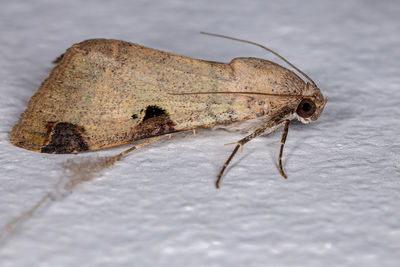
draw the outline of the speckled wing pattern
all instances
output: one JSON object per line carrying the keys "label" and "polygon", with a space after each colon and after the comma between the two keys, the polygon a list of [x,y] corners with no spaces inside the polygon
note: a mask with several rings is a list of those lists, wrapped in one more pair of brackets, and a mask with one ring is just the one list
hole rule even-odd
{"label": "speckled wing pattern", "polygon": [[[286,105],[294,112],[299,100],[291,98],[278,98],[259,95],[218,93],[219,92],[257,92],[301,95],[305,85],[304,81],[292,72],[272,62],[254,58],[236,58],[228,64],[199,60],[173,54],[118,40],[92,39],[73,45],[57,60],[57,64],[49,76],[31,99],[27,108],[10,134],[10,140],[13,144],[33,151],[51,153],[73,153],[113,146],[152,136],[201,127],[208,127],[233,123],[265,116],[273,115],[278,106]],[[207,91],[211,94],[182,95],[182,93],[197,93]]]}

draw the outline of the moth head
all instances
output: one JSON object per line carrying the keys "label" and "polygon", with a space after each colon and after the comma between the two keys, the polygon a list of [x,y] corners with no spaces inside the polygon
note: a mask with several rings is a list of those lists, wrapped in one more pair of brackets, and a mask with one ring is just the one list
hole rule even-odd
{"label": "moth head", "polygon": [[317,120],[322,113],[326,103],[327,103],[328,98],[324,98],[319,89],[315,84],[307,83],[306,88],[304,92],[304,98],[300,99],[300,101],[296,109],[295,114],[298,120],[304,123],[309,123]]}

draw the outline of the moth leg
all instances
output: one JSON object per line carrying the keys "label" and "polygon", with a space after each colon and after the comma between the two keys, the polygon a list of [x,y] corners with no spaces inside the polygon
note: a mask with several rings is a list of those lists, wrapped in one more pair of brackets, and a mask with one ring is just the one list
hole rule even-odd
{"label": "moth leg", "polygon": [[163,135],[157,136],[150,138],[146,139],[142,142],[136,145],[135,145],[128,149],[123,151],[117,155],[110,158],[107,162],[107,166],[111,166],[112,165],[116,162],[120,160],[121,160],[122,157],[131,152],[137,149],[139,149],[157,141],[163,138],[167,137],[171,138],[171,134],[167,135]]}
{"label": "moth leg", "polygon": [[193,136],[196,136],[196,130],[197,129],[193,128]]}
{"label": "moth leg", "polygon": [[289,128],[290,120],[286,120],[284,129],[282,133],[281,144],[279,157],[278,159],[280,172],[282,176],[286,179],[287,179],[287,176],[283,170],[282,163],[282,156],[284,147],[288,133]]}
{"label": "moth leg", "polygon": [[243,144],[242,144],[238,142],[230,142],[232,143],[228,143],[224,144],[225,146],[235,144],[239,145],[241,149],[241,151],[242,153],[244,149],[243,148]]}
{"label": "moth leg", "polygon": [[241,145],[239,144],[237,144],[237,145],[228,159],[223,166],[219,174],[215,184],[217,189],[219,189],[219,184],[222,176],[226,168],[229,164],[232,159],[237,152],[238,150]]}
{"label": "moth leg", "polygon": [[[217,189],[219,188],[219,184],[223,174],[226,168],[229,164],[232,159],[237,152],[240,147],[243,149],[244,144],[248,142],[258,136],[263,135],[261,134],[272,132],[271,128],[272,128],[270,124],[267,124],[262,127],[256,130],[251,134],[238,141],[239,142],[229,143],[230,144],[237,144],[237,145],[228,159],[223,166],[219,174],[215,184]],[[280,126],[281,122],[274,126]]]}
{"label": "moth leg", "polygon": [[[285,143],[288,131],[289,123],[289,119],[291,115],[291,110],[286,108],[283,108],[274,115],[261,127],[257,129],[252,133],[237,142],[235,142],[237,145],[233,151],[228,159],[223,166],[219,174],[215,184],[217,189],[219,188],[219,184],[223,174],[225,170],[234,156],[238,152],[239,147],[243,147],[246,143],[258,136],[268,134],[274,131],[280,127],[285,123],[285,129],[283,133],[281,143]],[[283,150],[283,144],[281,147],[280,159],[279,157],[280,163],[280,168],[281,172],[284,177],[286,176],[283,171],[281,161]]]}

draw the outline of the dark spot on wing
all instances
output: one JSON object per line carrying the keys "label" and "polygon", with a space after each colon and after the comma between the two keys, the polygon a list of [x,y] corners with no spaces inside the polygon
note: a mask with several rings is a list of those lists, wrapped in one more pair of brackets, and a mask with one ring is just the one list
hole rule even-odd
{"label": "dark spot on wing", "polygon": [[159,107],[155,105],[150,105],[152,106],[147,106],[146,110],[145,111],[145,115],[142,121],[144,122],[145,121],[151,118],[158,117],[159,117],[166,114],[166,111]]}
{"label": "dark spot on wing", "polygon": [[51,126],[51,138],[49,143],[41,148],[41,153],[73,153],[80,152],[88,150],[88,147],[86,143],[83,139],[81,134],[85,131],[83,128],[73,124],[64,122],[59,122],[53,128],[54,123],[48,123],[48,130]]}
{"label": "dark spot on wing", "polygon": [[135,126],[132,132],[132,140],[136,140],[149,137],[175,132],[174,126],[177,125],[170,118],[168,113],[163,109],[157,106],[147,106],[145,110],[145,114],[143,120]]}
{"label": "dark spot on wing", "polygon": [[137,114],[133,114],[131,117],[133,118],[131,119],[135,119],[134,120],[138,118],[138,115]]}

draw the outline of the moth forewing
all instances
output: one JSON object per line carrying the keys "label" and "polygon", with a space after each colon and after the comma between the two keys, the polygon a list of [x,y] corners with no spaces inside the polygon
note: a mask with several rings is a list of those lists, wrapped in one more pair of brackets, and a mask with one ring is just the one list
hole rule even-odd
{"label": "moth forewing", "polygon": [[[265,122],[252,134],[238,142],[241,146],[256,136],[269,132],[296,116],[304,122],[314,121],[319,117],[325,104],[321,94],[314,82],[307,84],[293,72],[271,61],[254,58],[235,58],[228,64],[194,59],[165,52],[118,40],[92,39],[74,45],[57,59],[57,64],[35,94],[30,100],[27,108],[13,128],[9,138],[12,144],[32,151],[50,153],[74,153],[124,144],[136,140],[185,130],[230,124],[260,118]],[[310,115],[310,103],[314,103],[313,114]],[[304,98],[312,102],[303,104]]]}

